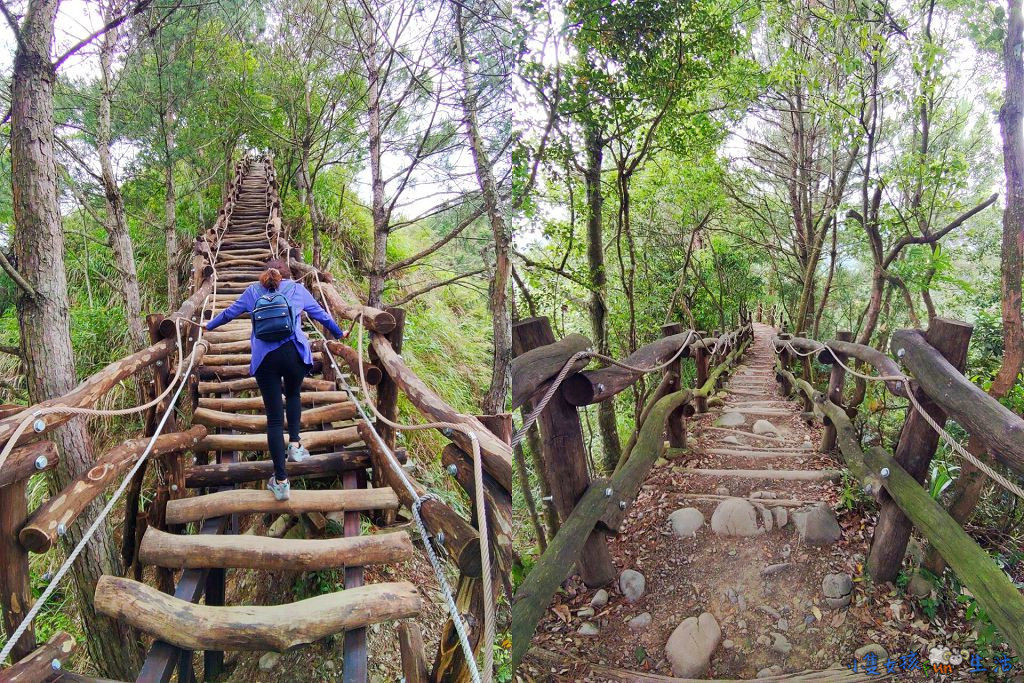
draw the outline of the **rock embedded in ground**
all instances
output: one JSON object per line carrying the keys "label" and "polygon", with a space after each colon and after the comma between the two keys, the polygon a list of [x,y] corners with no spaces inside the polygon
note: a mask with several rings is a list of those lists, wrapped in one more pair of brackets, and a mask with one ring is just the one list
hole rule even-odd
{"label": "rock embedded in ground", "polygon": [[822,583],[822,591],[828,606],[834,609],[839,609],[849,605],[852,598],[852,577],[848,574],[829,574],[824,577]]}
{"label": "rock embedded in ground", "polygon": [[869,654],[875,654],[878,662],[885,662],[889,657],[888,653],[884,647],[876,643],[872,643],[864,646],[856,650],[854,654],[855,659],[862,660]]}
{"label": "rock embedded in ground", "polygon": [[785,656],[789,654],[792,649],[792,645],[782,633],[773,632],[772,635],[774,639],[771,647],[776,652]]}
{"label": "rock embedded in ground", "polygon": [[752,427],[753,433],[757,435],[768,435],[766,434],[779,435],[779,430],[772,423],[764,419],[760,419],[755,421]]}
{"label": "rock embedded in ground", "polygon": [[775,527],[780,529],[784,527],[788,524],[789,518],[787,509],[785,507],[777,506],[771,509],[771,511],[774,519]]}
{"label": "rock embedded in ground", "polygon": [[577,611],[577,617],[583,619],[587,619],[592,617],[596,614],[594,608],[587,607]]}
{"label": "rock embedded in ground", "polygon": [[689,617],[679,624],[672,633],[665,647],[666,656],[671,666],[673,675],[682,678],[701,678],[706,675],[711,658],[721,639],[721,629],[715,617],[708,612],[704,612],[697,617]]}
{"label": "rock embedded in ground", "polygon": [[718,486],[715,490],[716,494],[719,495],[727,496],[731,495],[729,489],[724,486]]}
{"label": "rock embedded in ground", "polygon": [[724,427],[733,427],[745,424],[746,418],[744,414],[733,411],[724,411],[715,422],[713,426]]}
{"label": "rock embedded in ground", "polygon": [[592,598],[590,604],[595,609],[601,608],[607,605],[609,601],[609,595],[606,589],[599,589]]}
{"label": "rock embedded in ground", "polygon": [[755,677],[759,679],[768,678],[781,675],[783,671],[782,667],[778,665],[773,665],[773,666],[761,669],[757,673]]}
{"label": "rock embedded in ground", "polygon": [[677,536],[687,538],[695,536],[697,531],[704,525],[705,521],[704,516],[700,510],[692,507],[689,507],[674,511],[669,517],[669,521],[674,532]]}
{"label": "rock embedded in ground", "polygon": [[275,667],[281,658],[281,654],[276,652],[268,652],[260,657],[258,664],[260,671],[270,671]]}
{"label": "rock embedded in ground", "polygon": [[579,628],[577,632],[581,635],[588,636],[594,636],[599,634],[600,632],[599,628],[591,622],[584,622]]}
{"label": "rock embedded in ground", "polygon": [[729,435],[723,438],[722,438],[721,442],[724,443],[736,445],[740,445],[740,441],[737,437],[732,435]]}
{"label": "rock embedded in ground", "polygon": [[815,545],[827,545],[837,542],[842,536],[842,531],[832,510],[822,502],[817,504],[796,510],[792,513],[793,522],[803,543]]}
{"label": "rock embedded in ground", "polygon": [[922,599],[929,597],[933,587],[931,582],[924,576],[920,573],[915,571],[910,577],[906,588],[907,593],[917,598]]}
{"label": "rock embedded in ground", "polygon": [[630,619],[627,625],[630,631],[635,632],[640,632],[646,630],[652,622],[652,616],[649,612],[645,612],[631,619]]}
{"label": "rock embedded in ground", "polygon": [[621,592],[628,602],[633,603],[637,602],[644,594],[646,586],[646,580],[643,574],[635,570],[627,569],[622,572],[619,579],[619,587]]}
{"label": "rock embedded in ground", "polygon": [[721,502],[716,508],[712,515],[711,522],[712,531],[721,536],[731,536],[748,537],[764,534],[765,530],[758,523],[758,512],[749,501],[739,498],[729,498]]}
{"label": "rock embedded in ground", "polygon": [[775,609],[768,605],[759,605],[758,609],[773,619],[777,620],[781,618],[781,614]]}

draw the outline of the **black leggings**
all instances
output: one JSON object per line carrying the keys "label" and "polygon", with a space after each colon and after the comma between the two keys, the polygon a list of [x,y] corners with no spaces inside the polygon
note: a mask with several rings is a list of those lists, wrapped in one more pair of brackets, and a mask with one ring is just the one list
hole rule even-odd
{"label": "black leggings", "polygon": [[[262,394],[267,421],[267,434],[269,448],[274,465],[275,478],[279,481],[287,479],[285,466],[286,454],[283,432],[284,414],[286,410],[290,440],[294,442],[300,441],[301,415],[302,411],[300,394],[302,382],[308,370],[293,341],[289,341],[264,357],[256,371],[255,378]],[[282,380],[285,400],[282,406]]]}

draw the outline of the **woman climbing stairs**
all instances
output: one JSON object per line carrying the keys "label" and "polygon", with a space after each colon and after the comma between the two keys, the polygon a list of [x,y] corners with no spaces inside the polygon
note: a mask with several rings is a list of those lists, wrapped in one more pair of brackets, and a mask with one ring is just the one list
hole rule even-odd
{"label": "woman climbing stairs", "polygon": [[[303,382],[302,442],[313,455],[305,463],[289,465],[291,478],[334,476],[343,479],[345,489],[293,490],[290,500],[278,501],[263,485],[273,466],[267,456],[266,418],[256,382],[249,375],[251,322],[240,318],[204,335],[209,347],[198,369],[198,399],[191,423],[206,426],[209,432],[192,450],[211,457],[211,463],[186,469],[185,485],[197,495],[174,497],[166,505],[166,525],[184,530],[179,534],[148,527],[138,548],[141,563],[173,570],[254,569],[288,572],[345,569],[345,589],[286,605],[233,607],[214,604],[196,605],[126,578],[104,576],[96,590],[96,608],[112,618],[121,619],[171,645],[188,650],[282,650],[347,630],[344,681],[366,680],[365,626],[418,615],[421,601],[417,587],[406,581],[363,585],[363,566],[404,562],[412,556],[413,544],[407,532],[360,536],[360,513],[398,509],[398,495],[389,487],[366,489],[365,467],[370,464],[356,427],[357,409],[348,393],[336,390],[336,368],[322,351],[316,355],[314,374]],[[241,179],[225,228],[211,246],[216,278],[211,315],[223,310],[255,282],[267,261],[278,255],[279,244],[270,240],[271,193],[265,163],[253,163]],[[239,516],[246,527],[255,514],[338,516],[343,520],[343,538],[283,538],[233,533],[186,533],[191,523],[204,530],[236,530]],[[254,481],[258,489],[236,487]],[[255,454],[255,458],[242,462],[244,453]]]}

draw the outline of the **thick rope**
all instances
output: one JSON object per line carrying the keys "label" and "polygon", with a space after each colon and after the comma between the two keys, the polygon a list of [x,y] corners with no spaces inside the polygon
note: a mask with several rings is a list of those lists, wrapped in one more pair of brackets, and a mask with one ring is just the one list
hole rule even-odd
{"label": "thick rope", "polygon": [[[685,340],[671,358],[662,364],[647,368],[641,368],[621,362],[602,354],[588,350],[583,350],[575,353],[566,362],[540,401],[526,417],[522,426],[514,433],[511,443],[513,447],[519,445],[525,437],[531,426],[535,423],[567,376],[576,362],[584,358],[597,359],[618,367],[642,374],[646,374],[666,368],[676,361],[692,342],[695,332],[690,330]],[[716,342],[712,353],[716,353],[723,338]]]}
{"label": "thick rope", "polygon": [[[195,363],[196,346],[190,355],[190,361],[185,373],[179,374],[170,386],[177,385],[177,389],[145,449],[97,517],[85,532],[80,540],[54,575],[42,593],[0,650],[0,662],[5,661],[18,641],[23,635],[67,572],[112,510],[129,485],[133,478],[146,461],[156,441],[173,411]],[[79,412],[86,409],[69,409],[68,412]],[[197,345],[203,343],[201,332]],[[178,327],[179,346],[181,334]],[[109,413],[113,411],[99,411]]]}
{"label": "thick rope", "polygon": [[[799,352],[787,340],[782,340],[784,349],[798,356],[804,357],[817,353],[823,350],[828,350],[837,364],[853,375],[867,380],[878,381],[897,381],[903,384],[911,405],[950,448],[964,459],[971,463],[1006,490],[1024,500],[1024,489],[1007,479],[986,463],[972,454],[955,439],[927,413],[916,397],[911,377],[903,374],[897,375],[867,375],[856,371],[846,365],[834,350],[824,344],[818,348],[806,353]],[[777,343],[774,347],[779,350]]]}
{"label": "thick rope", "polygon": [[[418,494],[385,442],[380,436],[349,385],[330,350],[322,333],[314,325],[313,330],[324,340],[324,350],[344,386],[379,445],[391,461],[392,469],[398,472],[405,488],[414,502],[412,511],[437,579],[441,586],[468,665],[475,683],[490,682],[493,676],[495,621],[494,597],[491,590],[492,575],[483,478],[483,468],[478,437],[472,429],[457,423],[439,422],[410,425],[399,424],[382,415],[370,399],[370,394],[363,375],[362,355],[363,349],[363,334],[359,333],[357,349],[359,384],[375,417],[394,429],[402,431],[439,430],[459,431],[470,439],[474,471],[474,488],[477,504],[483,586],[484,618],[483,649],[484,661],[482,679],[459,611],[439,560],[429,542],[429,534],[418,510],[426,498]],[[318,275],[314,270],[318,293],[326,307]],[[365,329],[361,312],[355,321]]]}

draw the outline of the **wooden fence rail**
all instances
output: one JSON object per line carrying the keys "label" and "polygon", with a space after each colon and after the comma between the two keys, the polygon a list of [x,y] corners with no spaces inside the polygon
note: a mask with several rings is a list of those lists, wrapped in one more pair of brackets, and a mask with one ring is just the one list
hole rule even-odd
{"label": "wooden fence rail", "polygon": [[[793,391],[811,403],[812,412],[828,426],[849,470],[882,505],[867,568],[876,581],[892,581],[902,562],[911,526],[919,530],[950,566],[1018,654],[1024,654],[1024,596],[990,555],[982,549],[921,485],[940,437],[912,406],[894,455],[879,447],[864,449],[850,417],[857,407],[841,405],[842,393],[835,388],[839,379],[833,372],[827,393],[819,392],[811,383],[792,372],[792,354],[785,353],[788,347],[806,352],[821,350],[819,361],[834,364],[836,355],[852,357],[874,367],[882,376],[903,377],[896,362],[876,350],[843,341],[818,342],[804,338],[786,338],[782,334],[774,340],[779,354],[775,375],[786,391]],[[914,377],[909,384],[919,405],[941,426],[948,416],[983,441],[998,461],[1020,472],[1022,444],[1011,436],[1024,433],[1024,420],[1010,412],[963,376],[962,370],[971,328],[964,322],[936,319],[926,334],[916,330],[897,330],[890,346]],[[890,381],[885,384],[895,394],[906,397],[906,382]]]}
{"label": "wooden fence rail", "polygon": [[[602,585],[614,579],[615,570],[607,549],[607,533],[616,531],[652,465],[662,453],[669,419],[698,398],[710,398],[744,352],[753,336],[748,322],[739,329],[714,339],[696,342],[683,352],[684,357],[707,352],[712,360],[712,367],[702,374],[700,386],[692,390],[678,385],[679,379],[671,377],[657,389],[637,428],[637,436],[628,456],[610,478],[590,480],[586,467],[586,456],[577,409],[565,396],[564,386],[556,391],[539,418],[544,471],[539,473],[552,495],[561,525],[514,596],[512,607],[512,665],[517,666],[527,651],[535,631],[556,590],[575,565],[588,586]],[[513,387],[517,376],[528,376],[533,390],[518,394],[526,414],[530,399],[546,393],[552,379],[583,345],[578,336],[556,343],[546,318],[533,318],[518,322],[513,329],[514,351],[523,362],[513,364]],[[576,394],[581,400],[599,396],[604,401],[638,380],[643,374],[618,367],[570,375],[583,390]],[[631,355],[628,364],[638,367],[652,367],[670,360],[692,336],[672,329],[668,335]],[[668,386],[675,386],[676,390],[666,394]],[[668,375],[679,370],[669,367]]]}

